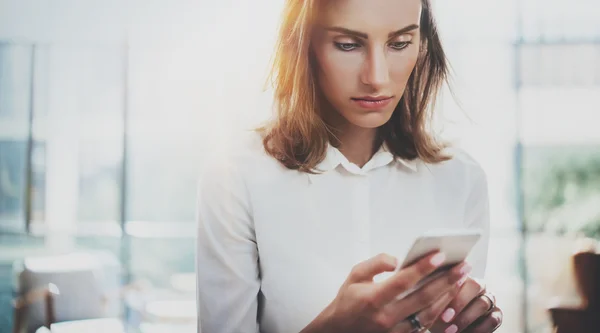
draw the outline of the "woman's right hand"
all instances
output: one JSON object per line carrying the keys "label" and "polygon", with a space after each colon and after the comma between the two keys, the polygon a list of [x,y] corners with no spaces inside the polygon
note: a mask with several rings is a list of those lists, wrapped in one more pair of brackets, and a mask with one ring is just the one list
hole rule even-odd
{"label": "woman's right hand", "polygon": [[397,296],[412,288],[422,279],[430,274],[444,262],[445,256],[441,253],[433,253],[405,268],[400,270],[392,276],[380,283],[373,282],[373,278],[380,273],[394,271],[396,264],[396,259],[391,256],[382,254],[360,263],[354,267],[333,301],[302,333],[330,332],[377,333],[381,332],[408,333],[414,330],[407,318],[414,314],[424,327],[430,327],[441,314],[452,314],[452,309],[445,312],[447,306],[456,295],[470,270],[468,264],[464,262],[454,267],[398,301]]}

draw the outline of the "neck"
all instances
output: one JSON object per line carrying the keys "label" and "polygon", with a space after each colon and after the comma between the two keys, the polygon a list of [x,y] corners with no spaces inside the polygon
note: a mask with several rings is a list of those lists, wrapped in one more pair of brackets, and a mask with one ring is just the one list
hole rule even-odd
{"label": "neck", "polygon": [[356,164],[357,166],[362,167],[371,159],[375,152],[375,145],[377,130],[376,128],[371,129],[363,128],[359,128],[355,126],[348,125],[340,131],[341,133],[337,136],[341,144],[339,148],[340,152],[352,163]]}
{"label": "neck", "polygon": [[329,112],[324,113],[326,122],[334,128],[335,135],[340,144],[338,148],[341,153],[352,163],[362,168],[372,157],[379,147],[375,147],[377,136],[377,128],[364,128],[356,126],[350,123],[345,119],[329,105]]}

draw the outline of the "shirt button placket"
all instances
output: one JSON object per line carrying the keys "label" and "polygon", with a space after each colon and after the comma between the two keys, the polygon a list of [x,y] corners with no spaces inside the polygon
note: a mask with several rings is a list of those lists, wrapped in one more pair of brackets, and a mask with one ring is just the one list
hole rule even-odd
{"label": "shirt button placket", "polygon": [[361,261],[368,259],[371,255],[371,240],[370,211],[370,181],[368,175],[365,174],[361,175],[356,175],[354,180],[356,185],[354,188],[352,207],[353,213],[353,227],[356,241],[355,254],[358,260]]}

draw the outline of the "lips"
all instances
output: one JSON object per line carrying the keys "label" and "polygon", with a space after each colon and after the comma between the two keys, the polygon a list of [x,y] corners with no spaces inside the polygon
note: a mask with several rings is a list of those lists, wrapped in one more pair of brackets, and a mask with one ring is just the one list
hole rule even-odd
{"label": "lips", "polygon": [[373,102],[378,102],[386,100],[392,98],[388,96],[376,96],[378,97],[364,96],[366,97],[354,98],[351,99],[355,100],[361,100]]}
{"label": "lips", "polygon": [[352,98],[352,101],[362,108],[366,109],[375,110],[380,109],[388,105],[392,101],[391,97],[384,96],[380,96],[376,97],[367,96],[367,97],[356,98]]}

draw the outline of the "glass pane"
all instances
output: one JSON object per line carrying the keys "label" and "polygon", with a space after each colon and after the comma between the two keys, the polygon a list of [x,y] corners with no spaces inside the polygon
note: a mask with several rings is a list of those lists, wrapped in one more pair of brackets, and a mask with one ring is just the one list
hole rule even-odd
{"label": "glass pane", "polygon": [[174,274],[191,273],[195,273],[195,239],[191,238],[183,239],[160,239],[132,238],[131,243],[131,248],[130,259],[132,275],[132,280],[137,280],[141,279],[148,280],[154,286],[158,288],[174,288],[172,279]]}
{"label": "glass pane", "polygon": [[24,46],[0,43],[0,118],[4,121],[18,121],[20,126],[24,120],[27,123],[29,112],[31,85],[31,68],[32,48],[29,46]]}
{"label": "glass pane", "polygon": [[573,307],[581,305],[572,269],[571,255],[578,246],[581,236],[600,238],[600,133],[597,129],[599,117],[597,112],[600,107],[600,49],[597,42],[600,35],[596,13],[600,12],[600,3],[594,0],[558,1],[527,0],[521,2],[522,9],[521,16],[524,44],[519,48],[521,89],[519,93],[519,102],[521,125],[521,138],[524,145],[522,166],[524,197],[524,220],[527,233],[526,241],[527,315],[529,332],[548,332],[552,323],[547,309],[551,306]]}
{"label": "glass pane", "polygon": [[25,188],[27,143],[26,139],[20,140],[9,140],[2,138],[0,141],[0,225],[4,225],[12,227],[19,226],[24,226],[24,222]]}
{"label": "glass pane", "polygon": [[31,207],[30,205],[32,223],[39,224],[45,220],[46,192],[46,181],[45,164],[46,152],[45,143],[42,141],[34,141],[31,159],[32,184],[31,193]]}
{"label": "glass pane", "polygon": [[475,0],[462,0],[458,2],[454,1],[432,0],[433,8],[438,22],[443,43],[446,45],[450,45],[458,43],[473,43],[477,44],[501,42],[505,44],[509,44],[516,40],[517,34],[517,24],[518,12],[517,1]]}
{"label": "glass pane", "polygon": [[560,86],[564,87],[573,86],[585,86],[600,85],[600,44],[564,44],[551,44],[547,45],[533,44],[527,44],[520,46],[519,53],[521,62],[520,67],[520,79],[522,84],[526,86]]}
{"label": "glass pane", "polygon": [[[74,47],[57,45],[46,47],[40,47],[37,53],[36,89],[34,127],[34,137],[36,141],[32,157],[35,190],[32,203],[34,220],[40,222],[50,218],[57,223],[98,222],[117,223],[120,217],[120,186],[123,144],[123,118],[125,85],[124,78],[124,50],[120,47]],[[61,198],[59,203],[56,198]]]}
{"label": "glass pane", "polygon": [[94,251],[105,252],[109,253],[116,258],[121,259],[121,239],[113,237],[87,236],[85,237],[77,237],[76,244],[77,250],[84,251]]}
{"label": "glass pane", "polygon": [[560,235],[574,235],[583,234],[589,237],[600,238],[600,180],[600,144],[591,145],[560,145],[530,146],[526,147],[525,171],[525,207],[527,227],[531,232],[543,232]]}
{"label": "glass pane", "polygon": [[207,110],[211,108],[209,96],[215,96],[217,82],[210,82],[207,75],[203,75],[203,68],[193,59],[200,54],[171,50],[143,49],[133,49],[130,72],[131,82],[131,108],[129,126],[128,184],[128,221],[160,221],[193,222],[197,179],[203,160],[203,151],[219,126],[221,116],[215,112],[208,122]]}
{"label": "glass pane", "polygon": [[598,14],[600,11],[600,3],[595,0],[574,0],[570,1],[554,0],[523,0],[519,2],[520,7],[523,38],[527,41],[547,41],[547,42],[568,40],[585,41],[593,41],[600,37],[600,29],[598,29]]}
{"label": "glass pane", "polygon": [[[568,307],[579,306],[581,301],[578,295],[571,264],[571,256],[583,237],[590,237],[600,239],[600,166],[600,145],[552,145],[527,146],[525,150],[525,210],[526,226],[529,231],[527,249],[527,263],[529,315],[529,325],[531,332],[539,332],[550,325],[547,309],[551,305]],[[549,260],[539,260],[545,257]]]}
{"label": "glass pane", "polygon": [[79,89],[83,100],[79,105],[81,128],[79,132],[79,190],[78,217],[81,222],[112,222],[120,220],[120,203],[123,143],[123,122],[126,90],[124,78],[125,68],[125,53],[123,49],[118,47],[98,48],[85,53],[85,60],[82,64],[80,75],[81,85]]}
{"label": "glass pane", "polygon": [[5,44],[0,44],[0,227],[16,230],[23,230],[25,226],[27,151],[29,133],[32,48]]}
{"label": "glass pane", "polygon": [[80,222],[111,222],[118,221],[120,217],[120,183],[122,163],[123,139],[123,120],[125,95],[124,66],[124,50],[116,46],[111,48],[98,48],[84,51],[79,76],[80,83],[79,92],[82,97],[82,102],[78,104],[81,121],[81,129],[79,133],[79,189],[78,218]]}
{"label": "glass pane", "polygon": [[520,92],[520,99],[522,130],[522,139],[525,145],[570,144],[579,144],[600,143],[600,132],[597,125],[600,119],[598,113],[600,109],[600,85],[592,86],[572,86],[523,87]]}
{"label": "glass pane", "polygon": [[121,175],[122,137],[111,138],[108,134],[107,137],[102,139],[83,139],[80,143],[80,167],[78,215],[80,222],[116,222],[120,220]]}

